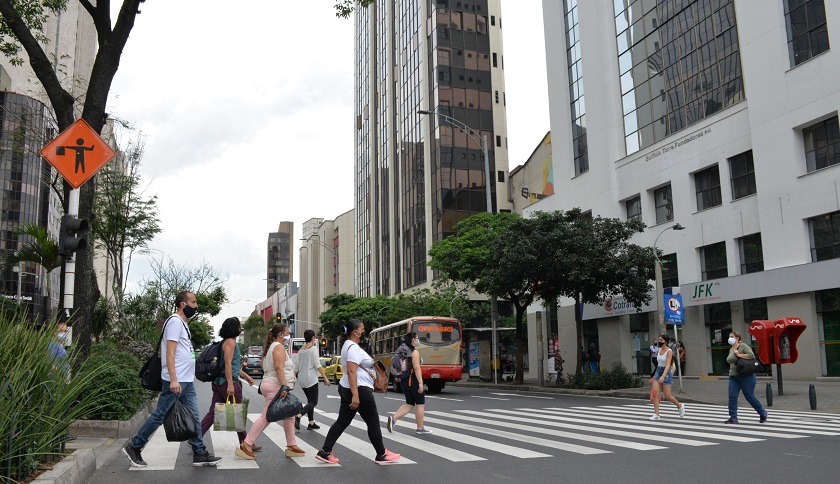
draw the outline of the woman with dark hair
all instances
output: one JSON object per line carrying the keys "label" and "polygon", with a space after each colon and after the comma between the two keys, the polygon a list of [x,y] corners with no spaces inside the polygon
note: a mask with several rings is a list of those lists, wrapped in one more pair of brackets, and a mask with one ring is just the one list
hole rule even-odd
{"label": "woman with dark hair", "polygon": [[300,428],[300,420],[303,415],[307,415],[309,422],[306,430],[316,430],[320,428],[314,420],[314,409],[318,402],[318,374],[324,379],[325,385],[329,386],[330,382],[327,378],[320,364],[317,342],[314,331],[309,329],[304,332],[305,345],[298,351],[298,374],[297,381],[307,398],[307,403],[303,408],[300,415],[296,416],[294,426],[298,431]]}
{"label": "woman with dark hair", "polygon": [[[222,347],[223,373],[212,382],[212,396],[210,409],[201,422],[202,436],[214,425],[214,408],[216,403],[225,403],[229,396],[233,396],[235,403],[242,403],[242,386],[240,377],[253,384],[254,380],[242,370],[242,361],[239,347],[235,342],[241,331],[241,323],[237,317],[226,318],[218,333],[223,340]],[[237,433],[240,443],[244,441],[247,434],[243,431]],[[257,450],[262,449],[258,446]]]}
{"label": "woman with dark hair", "polygon": [[664,392],[665,399],[672,403],[677,407],[681,419],[685,414],[685,405],[680,403],[671,393],[674,369],[674,351],[668,346],[669,336],[663,333],[658,339],[657,368],[652,380],[654,413],[649,419],[654,421],[660,419],[660,408],[661,394]]}
{"label": "woman with dark hair", "polygon": [[388,431],[392,432],[399,419],[415,409],[416,434],[421,435],[431,434],[432,431],[424,427],[424,415],[425,403],[424,386],[419,353],[416,348],[419,338],[415,332],[409,332],[404,336],[404,340],[394,356],[401,359],[402,372],[399,377],[400,385],[404,394],[406,403],[399,408],[393,415],[388,417],[387,426]]}
{"label": "woman with dark hair", "polygon": [[755,373],[744,376],[739,376],[735,368],[739,359],[755,360],[755,355],[752,349],[746,344],[741,342],[741,337],[739,333],[731,332],[728,339],[731,348],[726,360],[730,365],[729,373],[728,394],[728,407],[730,418],[723,423],[729,424],[738,424],[738,418],[737,414],[739,393],[743,393],[745,398],[758,414],[760,423],[766,422],[769,413],[763,407],[760,401],[755,396],[754,391],[757,380]]}
{"label": "woman with dark hair", "polygon": [[373,370],[375,360],[359,346],[365,331],[364,322],[355,319],[349,321],[343,329],[343,333],[348,336],[341,349],[341,361],[345,371],[339,383],[340,407],[338,417],[329,430],[324,443],[315,458],[325,463],[336,464],[340,461],[332,452],[334,444],[344,431],[351,423],[357,412],[361,415],[367,426],[368,436],[376,452],[375,463],[386,464],[396,462],[401,456],[387,450],[384,445],[379,424],[379,417],[373,392],[374,387]]}
{"label": "woman with dark hair", "polygon": [[[247,459],[255,459],[254,450],[254,443],[256,439],[265,429],[269,423],[266,418],[267,410],[275,395],[280,391],[280,398],[284,398],[295,384],[294,366],[283,344],[285,338],[289,333],[288,327],[282,323],[275,323],[267,334],[263,352],[264,356],[263,367],[265,371],[260,388],[265,400],[263,411],[254,422],[244,440],[235,452],[236,456]],[[287,447],[284,453],[286,457],[302,457],[306,452],[298,447],[294,429],[294,417],[290,417],[282,421]]]}

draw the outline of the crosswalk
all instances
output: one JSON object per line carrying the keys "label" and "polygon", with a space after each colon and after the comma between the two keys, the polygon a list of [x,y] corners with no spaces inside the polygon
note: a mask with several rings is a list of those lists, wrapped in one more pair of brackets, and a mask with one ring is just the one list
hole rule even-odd
{"label": "crosswalk", "polygon": [[[663,407],[662,420],[650,422],[651,406],[643,404],[609,405],[589,407],[539,406],[535,407],[464,409],[426,412],[426,426],[435,433],[416,437],[411,415],[406,416],[394,432],[382,431],[386,447],[403,455],[398,465],[408,465],[438,459],[453,462],[481,462],[504,456],[521,459],[547,458],[565,453],[594,456],[622,451],[642,452],[683,446],[688,447],[731,445],[777,439],[802,439],[814,436],[840,436],[840,415],[821,413],[771,410],[767,423],[761,424],[752,408],[739,408],[740,425],[723,424],[728,415],[726,407],[712,405],[688,404],[686,417],[680,418],[674,407]],[[334,451],[342,460],[341,464],[327,466],[314,458],[337,414],[317,410],[322,429],[297,433],[297,445],[307,453],[305,457],[289,459],[301,468],[334,468],[354,462],[356,456],[373,463],[375,452],[367,437],[365,424],[357,418],[338,441]],[[279,458],[286,446],[285,434],[281,425],[271,424],[259,440],[266,449],[253,460],[235,458],[234,451],[239,444],[234,432],[208,432],[204,440],[215,454],[224,458],[217,468],[222,470],[259,468],[261,460]],[[140,472],[175,469],[178,458],[189,458],[189,453],[179,452],[181,443],[168,443],[161,428],[152,438],[142,453],[149,467],[131,469]],[[254,421],[259,414],[250,414],[249,420]],[[387,417],[380,416],[384,428]]]}

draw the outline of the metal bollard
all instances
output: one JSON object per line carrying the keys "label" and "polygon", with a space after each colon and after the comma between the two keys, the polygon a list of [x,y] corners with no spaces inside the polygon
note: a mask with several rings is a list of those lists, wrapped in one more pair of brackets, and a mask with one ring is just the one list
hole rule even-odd
{"label": "metal bollard", "polygon": [[766,385],[766,398],[768,408],[773,406],[773,396],[772,387],[770,382],[769,381]]}
{"label": "metal bollard", "polygon": [[816,410],[817,408],[817,400],[815,388],[814,384],[810,384],[809,389],[809,398],[810,406],[811,410]]}

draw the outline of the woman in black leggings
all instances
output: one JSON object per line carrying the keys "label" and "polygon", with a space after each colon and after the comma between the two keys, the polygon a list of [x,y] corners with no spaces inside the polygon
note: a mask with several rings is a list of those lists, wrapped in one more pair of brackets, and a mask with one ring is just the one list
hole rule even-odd
{"label": "woman in black leggings", "polygon": [[329,386],[330,382],[327,378],[320,364],[317,343],[316,345],[315,332],[307,329],[304,333],[305,344],[302,349],[298,352],[298,374],[297,383],[303,390],[307,398],[307,403],[303,408],[300,415],[296,416],[294,425],[297,430],[300,430],[300,420],[303,415],[307,415],[309,420],[307,430],[316,430],[320,428],[314,420],[314,409],[318,402],[318,377],[319,373],[324,379],[325,385]]}
{"label": "woman in black leggings", "polygon": [[359,320],[350,320],[343,331],[348,336],[341,349],[341,362],[346,371],[339,383],[340,407],[338,417],[330,429],[321,450],[317,453],[316,458],[325,463],[336,464],[340,461],[332,452],[335,442],[349,425],[358,411],[367,426],[368,436],[376,452],[375,463],[386,464],[396,462],[401,455],[388,451],[384,446],[376,403],[373,393],[374,381],[372,376],[374,359],[358,346],[365,333],[364,323]]}

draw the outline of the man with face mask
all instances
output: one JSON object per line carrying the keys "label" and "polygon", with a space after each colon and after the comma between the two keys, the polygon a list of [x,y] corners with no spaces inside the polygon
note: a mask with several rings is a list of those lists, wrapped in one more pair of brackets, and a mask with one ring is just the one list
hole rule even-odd
{"label": "man with face mask", "polygon": [[[177,399],[189,408],[194,416],[196,428],[201,427],[198,415],[197,399],[194,385],[195,373],[195,357],[187,321],[198,313],[198,307],[195,295],[187,290],[178,293],[175,299],[175,312],[164,323],[160,352],[161,356],[163,388],[158,400],[157,408],[148,418],[134,437],[127,442],[123,449],[123,453],[134,467],[147,467],[146,462],[142,459],[141,452],[153,434],[162,424],[167,413]],[[193,466],[215,466],[222,459],[207,452],[201,435],[189,441],[193,451]]]}

